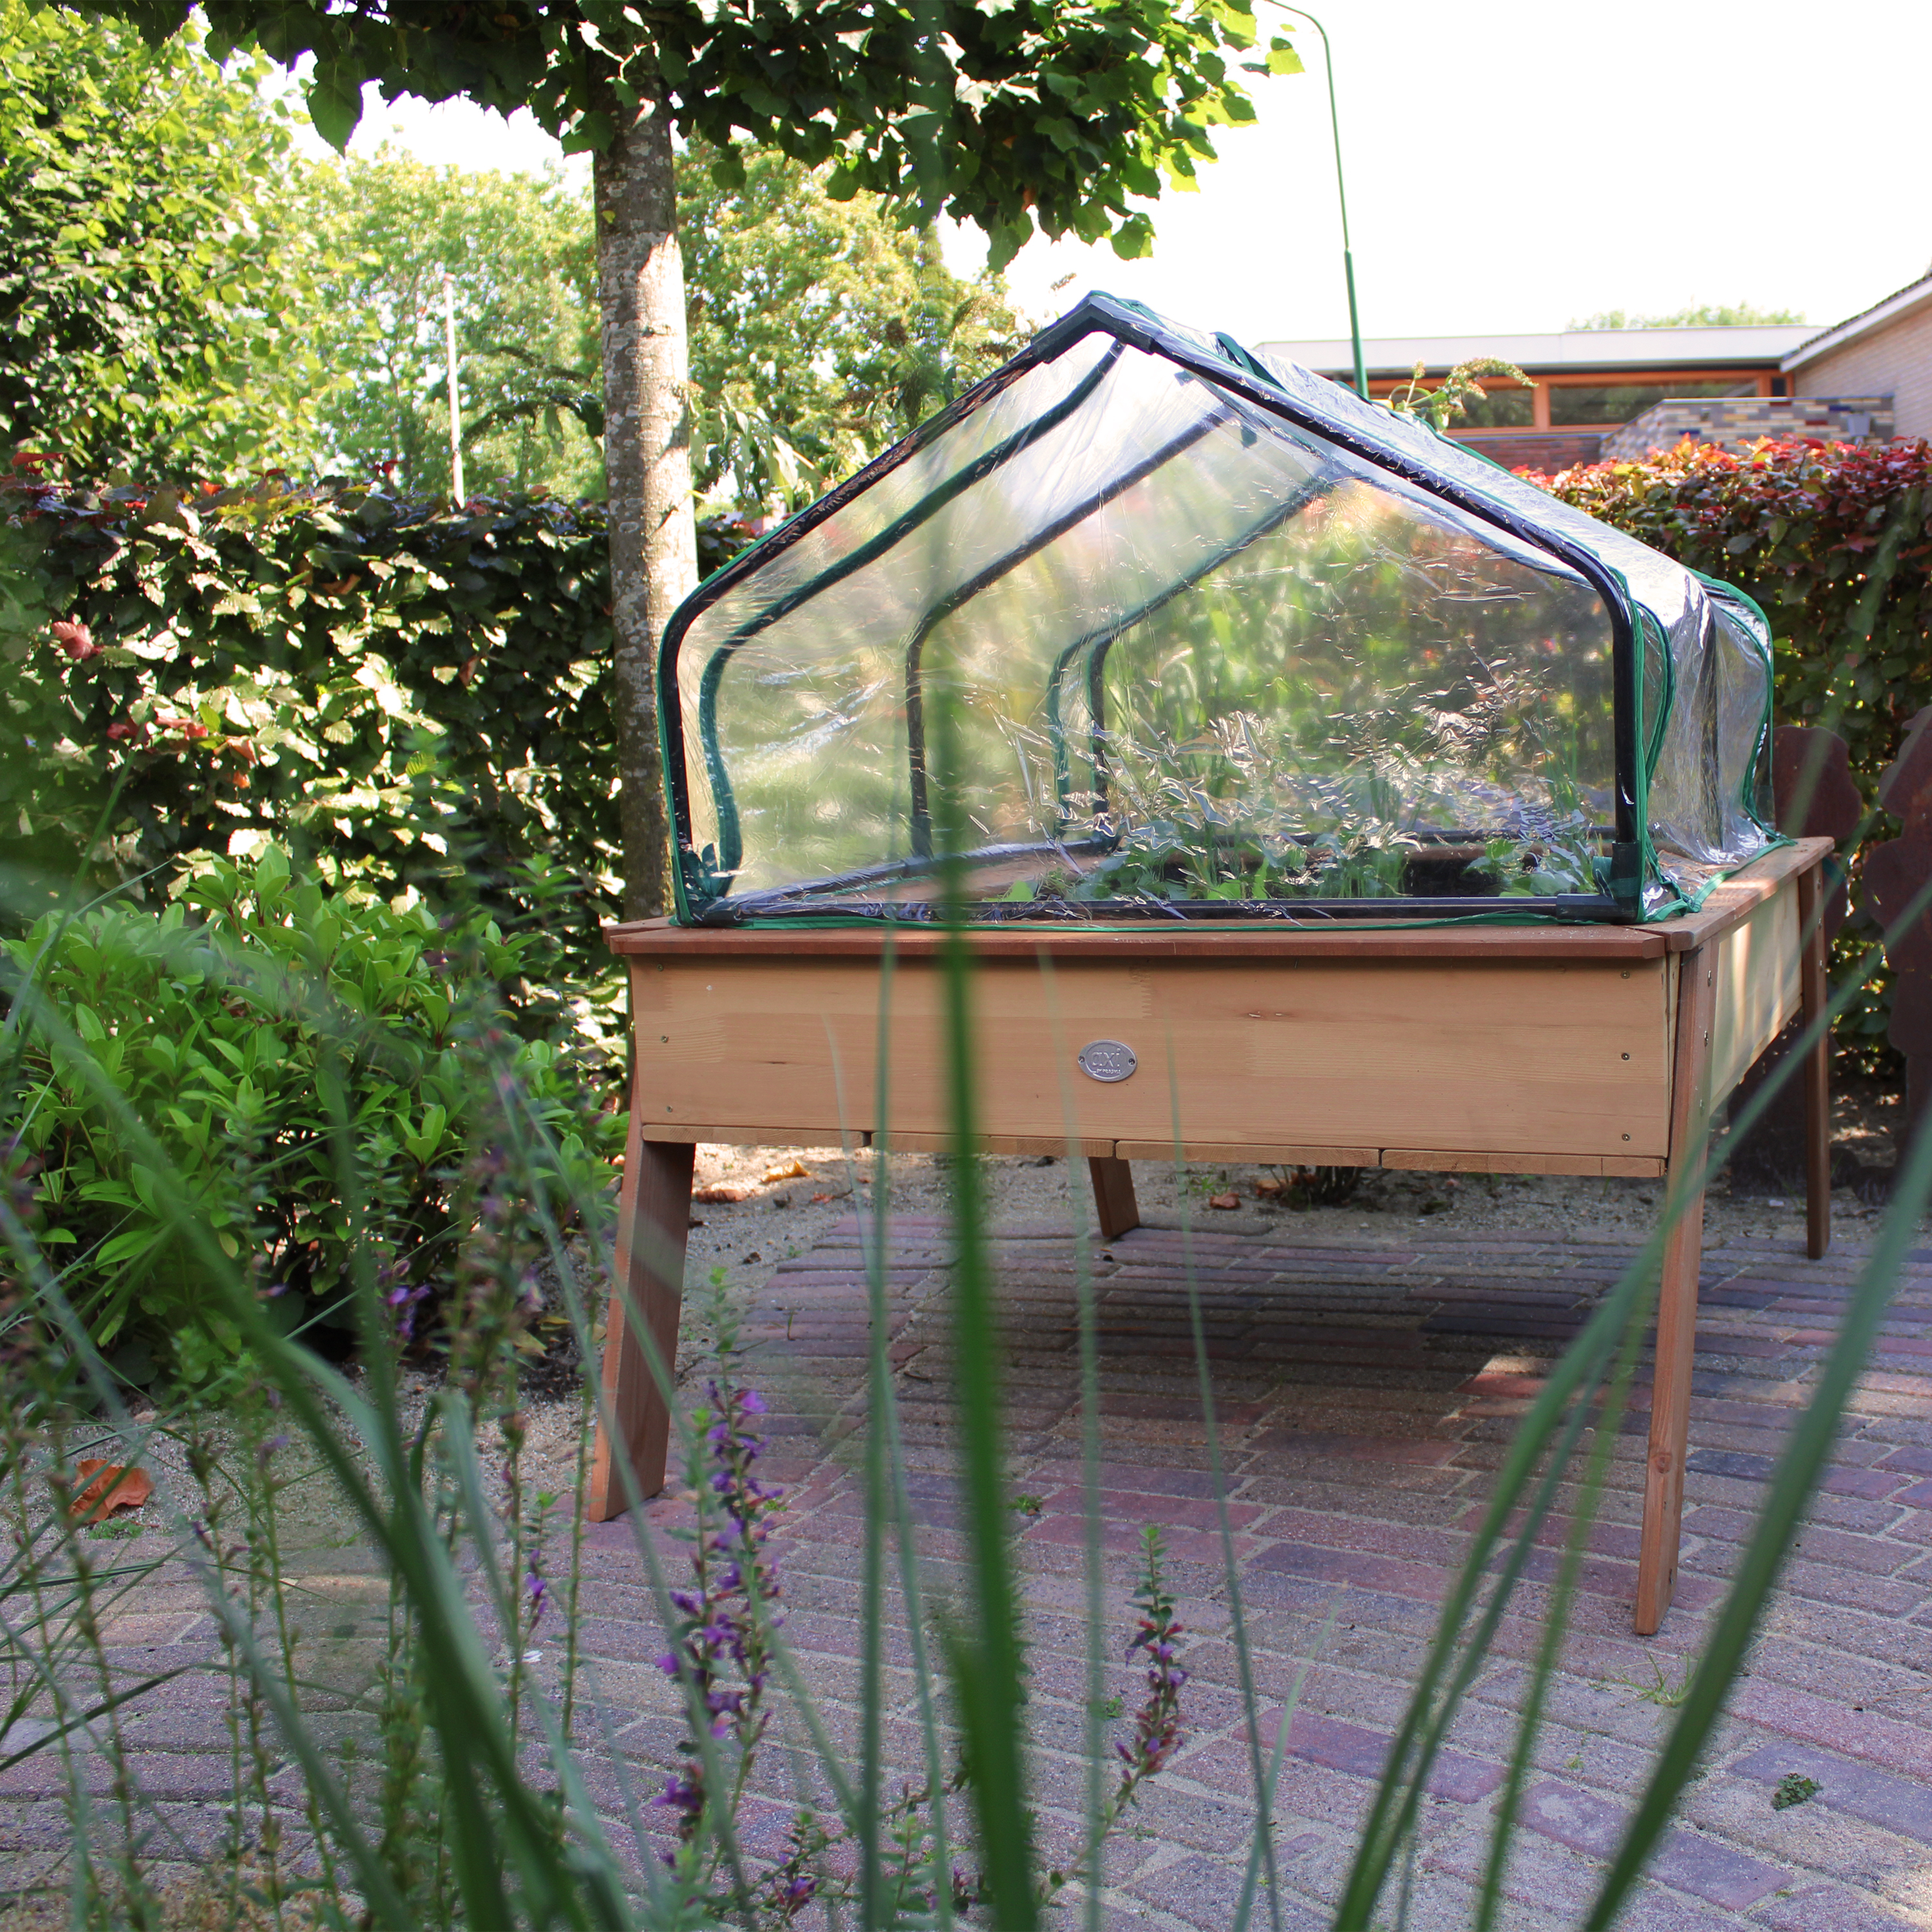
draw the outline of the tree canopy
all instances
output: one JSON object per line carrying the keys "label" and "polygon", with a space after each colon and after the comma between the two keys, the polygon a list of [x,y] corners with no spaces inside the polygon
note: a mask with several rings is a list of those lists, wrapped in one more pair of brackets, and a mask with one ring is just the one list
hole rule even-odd
{"label": "tree canopy", "polygon": [[699,494],[748,507],[784,508],[862,464],[1016,351],[1025,333],[996,274],[965,282],[946,270],[932,232],[903,226],[869,194],[834,199],[827,174],[767,150],[725,159],[700,142],[677,160],[679,219],[684,248],[692,386],[698,401],[694,476]]}
{"label": "tree canopy", "polygon": [[[290,225],[314,260],[302,328],[330,374],[316,403],[321,466],[362,477],[381,470],[404,493],[441,494],[450,484],[442,292],[445,272],[455,281],[465,468],[472,486],[599,496],[603,484],[594,234],[588,197],[567,179],[428,168],[386,149],[303,170]],[[747,512],[783,512],[866,461],[1016,351],[1025,333],[996,274],[965,281],[947,271],[932,232],[905,228],[871,194],[835,201],[819,170],[766,151],[746,156],[737,183],[721,186],[716,153],[695,142],[677,158],[677,185],[691,344],[694,488],[701,502]]]}
{"label": "tree canopy", "polygon": [[[1147,252],[1152,224],[1128,199],[1193,184],[1198,163],[1213,158],[1212,130],[1254,119],[1242,74],[1299,72],[1300,64],[1286,34],[1262,48],[1251,0],[1114,0],[1102,6],[1059,0],[840,0],[806,9],[776,0],[663,0],[644,8],[623,0],[500,0],[484,12],[462,4],[337,5],[331,0],[208,0],[200,9],[216,48],[255,47],[285,66],[314,56],[307,99],[317,129],[340,149],[358,122],[364,84],[434,101],[460,95],[506,112],[525,106],[573,151],[604,149],[641,99],[662,99],[680,131],[710,142],[732,166],[740,136],[812,166],[833,164],[828,192],[838,199],[865,189],[908,205],[926,223],[944,212],[985,229],[1000,266],[1034,230],[1112,241],[1123,255]],[[91,0],[159,40],[189,20],[193,0]]]}
{"label": "tree canopy", "polygon": [[151,50],[130,31],[0,0],[0,439],[52,452],[77,475],[134,469],[151,478],[300,463],[306,452],[318,365],[295,316],[304,294],[282,239],[278,184],[291,145],[285,114],[261,97],[259,60],[218,67],[194,33]]}

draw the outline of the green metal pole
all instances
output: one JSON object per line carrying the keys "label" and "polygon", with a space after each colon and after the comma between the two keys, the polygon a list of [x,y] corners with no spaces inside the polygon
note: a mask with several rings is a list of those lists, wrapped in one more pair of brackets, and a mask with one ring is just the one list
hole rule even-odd
{"label": "green metal pole", "polygon": [[1365,400],[1369,394],[1364,364],[1348,228],[1336,96],[1330,44],[1321,21],[1304,9],[1286,4],[1284,0],[1270,0],[1279,9],[1304,19],[1313,26],[1322,39],[1330,109],[1331,126],[1344,248],[1345,278],[1348,298],[1355,388]]}

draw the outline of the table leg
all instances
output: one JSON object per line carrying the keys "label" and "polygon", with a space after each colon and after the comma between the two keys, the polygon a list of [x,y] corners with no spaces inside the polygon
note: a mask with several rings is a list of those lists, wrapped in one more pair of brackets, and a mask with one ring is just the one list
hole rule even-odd
{"label": "table leg", "polygon": [[670,1406],[632,1317],[646,1325],[667,1377],[675,1364],[695,1148],[692,1144],[644,1141],[639,1131],[640,1110],[633,1106],[632,1134],[627,1147],[616,1240],[616,1276],[610,1301],[602,1368],[602,1387],[608,1417],[598,1428],[586,1507],[590,1521],[605,1521],[628,1508],[632,1496],[616,1460],[621,1454],[634,1475],[638,1496],[651,1496],[664,1486],[670,1430]]}
{"label": "table leg", "polygon": [[[1808,1053],[1802,1070],[1806,1133],[1808,1256],[1815,1261],[1826,1254],[1831,1241],[1831,1163],[1829,1072],[1830,1037],[1825,1031]],[[1815,866],[1798,874],[1797,886],[1801,946],[1801,1022],[1808,1030],[1825,1012],[1827,1000],[1822,866]]]}
{"label": "table leg", "polygon": [[1708,1134],[1710,1043],[1715,1008],[1714,959],[1700,950],[1681,956],[1673,1067],[1666,1211],[1676,1214],[1665,1244],[1657,1313],[1654,1369],[1634,1621],[1637,1634],[1654,1634],[1674,1595],[1678,1554],[1703,1228],[1704,1191],[1697,1171],[1705,1158]]}
{"label": "table leg", "polygon": [[1099,1156],[1088,1160],[1100,1238],[1109,1240],[1142,1225],[1129,1161],[1110,1156]]}

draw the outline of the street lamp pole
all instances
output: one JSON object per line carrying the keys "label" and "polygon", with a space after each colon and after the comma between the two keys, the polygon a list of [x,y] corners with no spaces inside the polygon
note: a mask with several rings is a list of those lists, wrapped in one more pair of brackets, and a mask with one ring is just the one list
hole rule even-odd
{"label": "street lamp pole", "polygon": [[1366,400],[1368,395],[1348,229],[1332,52],[1325,28],[1316,17],[1300,8],[1286,4],[1286,0],[1270,0],[1280,10],[1302,18],[1314,26],[1322,40],[1330,110],[1331,124],[1344,248],[1345,274],[1349,314],[1356,392]]}
{"label": "street lamp pole", "polygon": [[452,502],[459,507],[466,500],[458,385],[458,367],[454,281],[452,275],[446,272],[442,278],[450,442],[452,461]]}

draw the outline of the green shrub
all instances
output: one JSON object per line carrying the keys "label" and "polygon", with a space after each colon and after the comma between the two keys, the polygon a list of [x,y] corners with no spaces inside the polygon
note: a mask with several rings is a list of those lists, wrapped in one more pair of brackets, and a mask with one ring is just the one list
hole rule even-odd
{"label": "green shrub", "polygon": [[[64,1264],[66,1286],[97,1339],[136,1381],[158,1368],[180,1383],[205,1385],[235,1360],[241,1338],[180,1232],[184,1204],[239,1262],[285,1330],[328,1312],[341,1296],[352,1244],[370,1244],[382,1258],[388,1294],[419,1341],[429,1338],[480,1214],[506,1240],[535,1210],[513,1190],[490,1188],[499,1094],[513,1089],[546,1128],[550,1147],[518,1170],[559,1220],[602,1192],[622,1143],[622,1117],[597,1112],[574,1054],[549,1041],[520,1040],[505,1023],[504,1001],[542,942],[503,934],[482,916],[448,930],[422,908],[398,911],[296,882],[284,854],[271,847],[251,866],[214,861],[164,912],[108,904],[64,924],[54,914],[4,948],[14,1000],[13,1078],[0,1120],[14,1167],[33,1166],[40,1242]],[[135,1122],[143,1124],[182,1180],[171,1195]],[[331,1082],[338,1084],[348,1132],[332,1136]],[[338,1142],[350,1154],[359,1216],[338,1166]],[[113,1083],[106,1095],[86,1076],[92,1065]]]}
{"label": "green shrub", "polygon": [[[271,838],[300,857],[320,854],[387,898],[413,887],[440,910],[482,904],[506,930],[538,924],[560,939],[576,974],[608,964],[598,928],[620,913],[614,730],[607,694],[612,640],[604,506],[525,496],[449,506],[399,500],[362,484],[293,489],[273,477],[250,489],[214,492],[69,488],[18,470],[0,484],[0,727],[26,754],[0,763],[0,812],[13,859],[60,889],[80,872],[99,886],[126,881],[159,898],[185,862],[244,852]],[[735,524],[711,520],[700,528],[700,561],[715,569],[748,538]]]}

